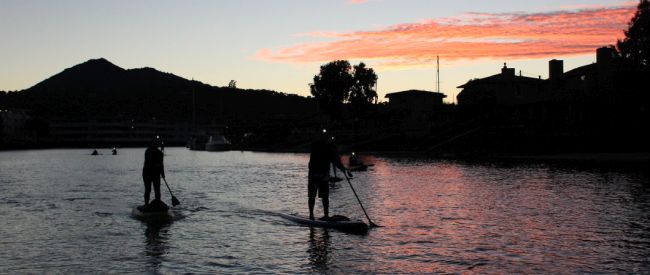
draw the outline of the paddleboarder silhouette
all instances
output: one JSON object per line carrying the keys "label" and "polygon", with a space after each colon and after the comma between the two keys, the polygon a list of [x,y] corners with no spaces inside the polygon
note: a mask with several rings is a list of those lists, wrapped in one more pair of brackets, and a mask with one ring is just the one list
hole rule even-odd
{"label": "paddleboarder silhouette", "polygon": [[163,159],[163,153],[158,148],[161,143],[159,139],[155,138],[150,143],[145,152],[145,157],[143,171],[142,175],[144,183],[145,191],[144,195],[145,207],[149,205],[150,195],[152,184],[155,194],[155,202],[162,202],[160,190],[161,176],[164,180],[165,177]]}
{"label": "paddleboarder silhouette", "polygon": [[325,220],[329,219],[329,174],[330,164],[332,164],[337,168],[346,173],[351,177],[352,175],[349,170],[344,167],[340,160],[340,158],[331,138],[327,134],[327,130],[323,129],[321,133],[317,135],[312,143],[309,163],[308,182],[308,195],[309,217],[312,221],[314,218],[314,208],[316,195],[321,198],[322,202],[324,215],[321,219]]}

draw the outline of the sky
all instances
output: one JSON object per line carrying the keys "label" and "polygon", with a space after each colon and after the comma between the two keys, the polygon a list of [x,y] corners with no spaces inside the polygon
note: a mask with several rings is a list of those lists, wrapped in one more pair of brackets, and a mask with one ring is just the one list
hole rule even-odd
{"label": "sky", "polygon": [[178,0],[100,1],[96,0],[0,0],[0,90],[9,91],[26,89],[64,69],[89,60],[102,57],[125,69],[150,67],[215,86],[227,86],[230,80],[236,80],[238,88],[267,89],[306,96],[310,95],[309,86],[321,66],[333,60],[344,59],[356,64],[363,61],[378,74],[378,93],[381,101],[387,93],[415,89],[436,91],[436,56],[440,58],[440,91],[447,95],[446,102],[454,102],[460,86],[471,79],[485,77],[498,73],[505,63],[525,76],[547,78],[549,59],[563,59],[565,71],[595,62],[595,48],[612,44],[622,37],[639,1],[631,0],[457,1],[425,0]]}

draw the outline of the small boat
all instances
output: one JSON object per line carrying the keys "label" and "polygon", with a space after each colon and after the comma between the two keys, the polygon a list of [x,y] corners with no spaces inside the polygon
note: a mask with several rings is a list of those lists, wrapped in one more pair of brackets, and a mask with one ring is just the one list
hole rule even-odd
{"label": "small boat", "polygon": [[350,158],[349,156],[348,165],[348,169],[351,171],[367,171],[369,166],[372,166],[372,164],[368,165],[369,164],[364,164],[359,158],[355,152],[352,152]]}
{"label": "small boat", "polygon": [[189,140],[186,146],[188,148],[191,150],[206,150],[205,146],[207,142],[208,138],[207,136],[203,135],[193,135]]}
{"label": "small boat", "polygon": [[327,220],[312,220],[307,217],[302,216],[293,214],[280,214],[280,216],[286,219],[300,224],[314,227],[331,228],[339,230],[350,233],[359,234],[365,234],[368,230],[368,225],[362,221],[358,220],[353,221],[344,216],[335,215],[331,217]]}
{"label": "small boat", "polygon": [[230,147],[231,143],[222,135],[216,135],[214,136],[210,136],[208,141],[205,145],[205,150],[208,151],[225,151],[230,149]]}
{"label": "small boat", "polygon": [[362,165],[358,165],[348,166],[348,169],[351,171],[367,171],[369,166],[370,165],[360,164]]}

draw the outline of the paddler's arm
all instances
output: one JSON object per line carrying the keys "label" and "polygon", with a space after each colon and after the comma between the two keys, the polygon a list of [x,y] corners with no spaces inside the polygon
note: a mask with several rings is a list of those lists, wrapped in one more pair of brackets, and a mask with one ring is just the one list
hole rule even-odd
{"label": "paddler's arm", "polygon": [[164,180],[165,176],[164,162],[163,160],[164,156],[161,151],[160,162],[161,172],[161,176]]}
{"label": "paddler's arm", "polygon": [[344,173],[345,173],[350,177],[352,177],[352,175],[350,171],[343,165],[340,159],[340,157],[335,150],[332,150],[331,162],[340,170]]}

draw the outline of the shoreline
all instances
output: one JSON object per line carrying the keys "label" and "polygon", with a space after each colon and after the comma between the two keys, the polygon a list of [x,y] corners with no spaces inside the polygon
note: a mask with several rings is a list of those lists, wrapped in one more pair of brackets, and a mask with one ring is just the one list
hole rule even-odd
{"label": "shoreline", "polygon": [[[602,163],[650,163],[650,152],[598,152],[576,153],[538,154],[494,154],[482,156],[472,155],[440,154],[434,155],[418,151],[383,151],[369,150],[359,152],[360,155],[369,155],[393,158],[420,158],[437,159],[460,160],[471,160],[488,161],[492,160],[501,161],[560,161],[579,162]],[[45,147],[41,148],[1,148],[0,152],[5,151],[51,150],[52,149],[110,149],[113,147]],[[274,150],[249,148],[246,148],[241,150],[237,149],[229,150],[233,151],[271,153],[309,153],[308,151],[298,150],[278,149]],[[140,148],[145,146],[124,146],[117,149],[134,148]],[[183,146],[167,146],[167,148],[183,148]],[[343,156],[349,153],[344,153]]]}
{"label": "shoreline", "polygon": [[631,153],[567,153],[543,155],[513,155],[496,157],[497,159],[512,160],[530,160],[573,161],[602,162],[615,162],[638,163],[650,162],[650,152],[635,152]]}

